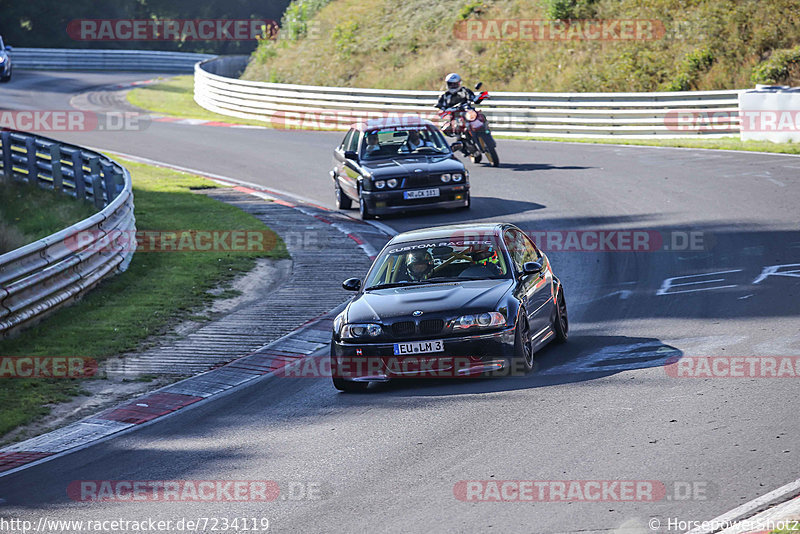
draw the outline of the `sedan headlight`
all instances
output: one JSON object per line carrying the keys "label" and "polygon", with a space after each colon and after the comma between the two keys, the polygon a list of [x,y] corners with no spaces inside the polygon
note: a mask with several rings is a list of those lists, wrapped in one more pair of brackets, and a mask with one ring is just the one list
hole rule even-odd
{"label": "sedan headlight", "polygon": [[6,58],[4,56],[0,56],[0,64],[4,63],[4,62]]}
{"label": "sedan headlight", "polygon": [[398,183],[397,179],[393,178],[387,181],[387,184],[389,188],[395,188],[398,184]]}
{"label": "sedan headlight", "polygon": [[451,175],[449,174],[442,174],[441,177],[441,181],[445,183],[446,183],[450,182],[451,178]]}
{"label": "sedan headlight", "polygon": [[381,180],[377,180],[379,181],[375,181],[374,184],[377,189],[382,189],[384,188],[386,184],[385,181]]}
{"label": "sedan headlight", "polygon": [[485,312],[487,313],[464,315],[455,320],[453,327],[454,330],[462,330],[476,327],[487,328],[505,326],[506,324],[506,320],[503,314],[499,312]]}
{"label": "sedan headlight", "polygon": [[341,332],[341,339],[351,339],[375,337],[379,336],[382,332],[381,326],[378,324],[364,323],[356,323],[343,325]]}
{"label": "sedan headlight", "polygon": [[463,175],[459,173],[454,173],[453,175],[452,173],[452,178],[453,182],[461,182],[463,178]]}

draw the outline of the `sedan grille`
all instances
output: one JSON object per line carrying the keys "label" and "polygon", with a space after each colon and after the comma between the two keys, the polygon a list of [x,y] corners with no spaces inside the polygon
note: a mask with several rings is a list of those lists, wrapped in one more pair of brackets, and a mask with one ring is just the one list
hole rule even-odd
{"label": "sedan grille", "polygon": [[415,323],[412,321],[403,321],[392,324],[392,332],[395,337],[405,337],[413,335],[415,332]]}
{"label": "sedan grille", "polygon": [[440,319],[427,319],[429,320],[424,320],[419,323],[420,334],[430,335],[434,335],[439,334],[442,330],[444,326],[444,321]]}

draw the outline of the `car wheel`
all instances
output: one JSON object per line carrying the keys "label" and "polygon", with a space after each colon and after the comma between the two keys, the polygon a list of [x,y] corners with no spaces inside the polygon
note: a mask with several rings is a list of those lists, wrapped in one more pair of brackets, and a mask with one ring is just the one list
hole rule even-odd
{"label": "car wheel", "polygon": [[341,187],[338,182],[338,179],[336,179],[335,184],[335,197],[337,209],[346,210],[351,209],[352,205],[352,200],[342,191]]}
{"label": "car wheel", "polygon": [[563,289],[559,287],[556,299],[556,315],[554,327],[557,342],[562,343],[566,342],[568,338],[568,331],[569,327],[567,309]]}
{"label": "car wheel", "polygon": [[368,207],[363,196],[359,193],[359,209],[360,215],[362,220],[366,220],[373,219],[374,215],[370,212]]}
{"label": "car wheel", "polygon": [[512,367],[512,373],[518,369],[521,369],[526,374],[530,372],[533,368],[533,352],[530,337],[530,329],[525,310],[520,310],[520,318],[516,330],[514,348],[514,361]]}

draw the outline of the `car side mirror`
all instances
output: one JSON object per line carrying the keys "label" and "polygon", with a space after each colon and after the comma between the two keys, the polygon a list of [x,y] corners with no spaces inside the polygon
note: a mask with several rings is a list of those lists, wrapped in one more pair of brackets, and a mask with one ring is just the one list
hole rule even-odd
{"label": "car side mirror", "polygon": [[357,278],[352,278],[345,280],[342,284],[343,289],[350,291],[359,291],[361,288],[361,280]]}
{"label": "car side mirror", "polygon": [[463,143],[460,141],[456,141],[450,145],[451,150],[454,151],[462,150],[463,148]]}
{"label": "car side mirror", "polygon": [[479,91],[482,86],[482,82],[478,82],[475,86],[475,91]]}
{"label": "car side mirror", "polygon": [[531,261],[533,262],[525,262],[523,266],[523,275],[527,275],[536,274],[540,273],[543,269],[543,265],[539,262]]}
{"label": "car side mirror", "polygon": [[358,159],[357,153],[354,151],[349,150],[344,152],[344,156],[346,160],[347,159],[357,161]]}
{"label": "car side mirror", "polygon": [[7,51],[11,51],[13,50],[12,46],[6,46],[5,49]]}

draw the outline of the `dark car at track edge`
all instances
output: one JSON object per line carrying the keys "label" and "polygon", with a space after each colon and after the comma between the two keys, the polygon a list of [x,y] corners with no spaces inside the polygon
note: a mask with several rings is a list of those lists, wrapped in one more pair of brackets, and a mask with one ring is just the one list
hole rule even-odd
{"label": "dark car at track edge", "polygon": [[533,354],[552,340],[566,341],[569,327],[564,290],[546,255],[516,226],[504,222],[433,227],[399,234],[386,244],[368,271],[364,282],[356,278],[345,280],[343,288],[357,292],[341,313],[334,319],[331,348],[331,370],[334,386],[343,391],[362,391],[371,382],[384,382],[397,378],[430,377],[461,377],[528,373],[533,369]]}

